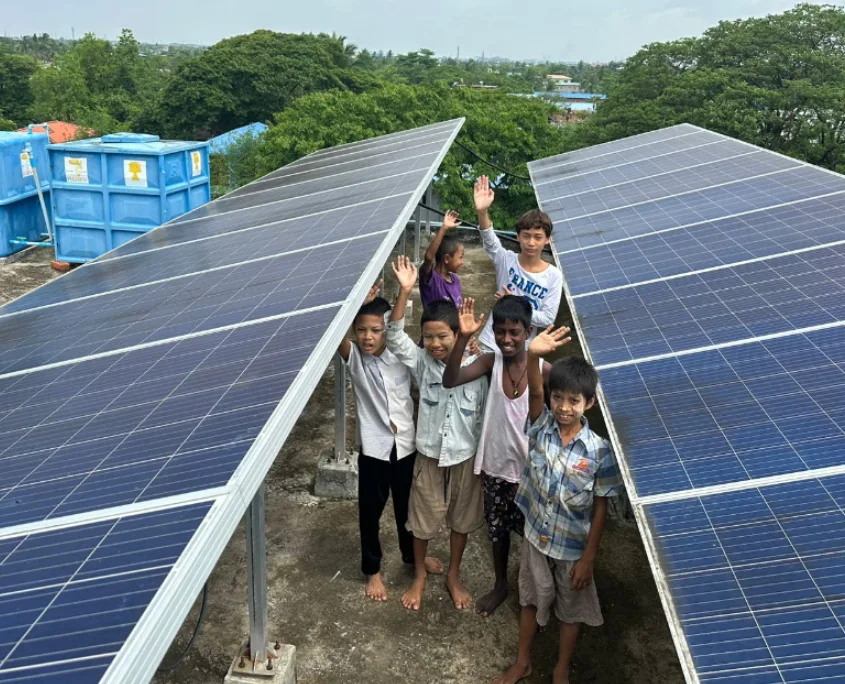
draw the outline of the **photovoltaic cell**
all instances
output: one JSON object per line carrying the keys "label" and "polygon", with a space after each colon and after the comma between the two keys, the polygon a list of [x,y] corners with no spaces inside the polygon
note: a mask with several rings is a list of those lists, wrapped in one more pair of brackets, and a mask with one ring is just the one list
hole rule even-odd
{"label": "photovoltaic cell", "polygon": [[0,469],[4,474],[0,489],[0,527],[22,524],[226,485],[254,439],[290,386],[338,309],[332,308],[147,349],[10,378],[0,383]]}
{"label": "photovoltaic cell", "polygon": [[313,155],[262,180],[265,189],[212,204],[187,221],[168,224],[110,254],[44,286],[0,310],[0,602],[0,681],[142,682],[150,679],[166,645],[161,634],[173,635],[283,443],[360,304],[463,122],[459,120]]}
{"label": "photovoltaic cell", "polygon": [[834,329],[603,370],[601,374],[605,400],[634,483],[634,493],[642,497],[845,464],[845,335]]}
{"label": "photovoltaic cell", "polygon": [[670,197],[735,181],[796,168],[800,165],[796,160],[772,155],[763,151],[753,152],[746,147],[736,156],[714,160],[707,163],[699,163],[687,168],[631,180],[592,190],[572,193],[566,182],[545,186],[543,192],[550,197],[544,204],[547,212],[556,220],[573,218],[611,210],[653,200]]}
{"label": "photovoltaic cell", "polygon": [[210,509],[210,502],[163,511],[126,517],[50,532],[7,538],[0,541],[0,682],[97,682],[103,674]]}
{"label": "photovoltaic cell", "polygon": [[603,289],[634,284],[653,279],[675,276],[703,269],[820,246],[845,239],[845,193],[819,199],[815,199],[726,219],[703,223],[689,228],[650,235],[620,243],[558,254],[571,293],[576,296]]}
{"label": "photovoltaic cell", "polygon": [[646,506],[644,511],[655,538],[662,566],[700,681],[721,683],[841,681],[845,674],[845,553],[842,546],[845,541],[845,477],[829,477]]}
{"label": "photovoltaic cell", "polygon": [[[685,124],[658,130],[569,152],[549,158],[531,162],[531,167],[541,174],[553,168],[558,169],[564,164],[576,162],[581,163],[590,159],[613,157],[620,160],[628,160],[627,152],[633,150],[641,150],[645,148],[654,149],[655,143],[666,143],[670,145],[680,144],[680,150],[687,146],[687,137],[697,135],[699,143],[716,138],[711,132]],[[551,174],[557,176],[560,171],[556,171]],[[681,143],[677,140],[681,138],[685,138]]]}
{"label": "photovoltaic cell", "polygon": [[222,198],[216,202],[199,207],[189,215],[175,219],[173,224],[196,220],[208,216],[214,216],[266,203],[287,201],[309,195],[332,196],[337,193],[355,188],[361,191],[361,196],[366,197],[372,187],[389,187],[388,179],[398,184],[403,184],[403,175],[414,174],[418,179],[433,162],[437,154],[437,150],[427,146],[425,155],[409,160],[400,160],[383,167],[368,168],[367,172],[357,172],[353,178],[346,174],[340,176],[336,175],[279,187],[274,187],[267,184],[258,187],[254,192]]}
{"label": "photovoltaic cell", "polygon": [[[661,144],[659,153],[651,146],[636,149],[641,153],[632,161],[620,161],[616,155],[609,155],[613,165],[602,168],[599,162],[602,158],[597,158],[584,163],[592,163],[599,167],[594,170],[565,170],[557,175],[551,175],[551,169],[547,172],[549,179],[543,184],[543,195],[563,197],[586,192],[693,167],[741,155],[754,154],[753,150],[739,142],[714,138],[707,134],[703,141],[695,134]],[[634,156],[632,150],[629,155]]]}
{"label": "photovoltaic cell", "polygon": [[[665,142],[647,142],[640,136],[615,143],[602,155],[602,146],[578,152],[591,167],[580,172],[568,154],[529,165],[540,204],[555,220],[555,245],[580,333],[593,361],[598,364],[608,422],[646,540],[688,680],[726,684],[845,681],[845,551],[845,508],[845,311],[842,284],[845,273],[845,180],[840,176],[685,125],[653,133]],[[697,131],[697,144],[686,148],[690,130]],[[677,147],[655,155],[667,143]]]}
{"label": "photovoltaic cell", "polygon": [[337,241],[382,233],[389,229],[391,220],[409,201],[406,195],[350,208],[344,208],[303,219],[283,220],[242,232],[214,236],[188,243],[163,244],[150,258],[136,256],[115,260],[96,260],[76,270],[73,278],[60,278],[19,298],[0,308],[0,316],[41,306],[63,303],[75,298],[107,293],[120,288],[141,286],[161,279],[188,276],[207,269],[228,267],[255,259],[266,259]]}
{"label": "photovoltaic cell", "polygon": [[[155,287],[137,289],[32,312],[24,311],[7,319],[0,329],[0,373],[6,373],[159,341],[324,305],[342,302],[369,263],[361,259],[361,253],[371,253],[386,240],[384,233],[334,245],[172,281]],[[65,330],[59,338],[48,334],[50,330]]]}
{"label": "photovoltaic cell", "polygon": [[594,246],[625,238],[638,237],[659,231],[686,226],[768,208],[779,205],[845,191],[845,178],[810,167],[802,167],[751,180],[737,181],[721,186],[657,200],[569,220],[560,220],[553,210],[548,212],[554,221],[556,248],[561,251]]}
{"label": "photovoltaic cell", "polygon": [[705,347],[845,320],[845,244],[746,264],[741,266],[582,297],[577,302],[577,316],[594,361],[600,365]]}

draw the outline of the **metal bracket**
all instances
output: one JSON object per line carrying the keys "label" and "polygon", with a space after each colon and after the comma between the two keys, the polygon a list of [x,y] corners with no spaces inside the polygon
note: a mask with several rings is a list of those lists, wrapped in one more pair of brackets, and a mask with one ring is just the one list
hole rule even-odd
{"label": "metal bracket", "polygon": [[249,637],[242,643],[239,653],[230,670],[231,674],[252,676],[258,680],[271,679],[276,675],[276,663],[280,654],[281,646],[279,642],[272,643],[268,641],[264,653],[258,655],[263,657],[252,658]]}
{"label": "metal bracket", "polygon": [[347,371],[346,366],[340,356],[336,354],[334,362],[334,377],[335,385],[334,389],[335,399],[335,435],[334,458],[336,462],[349,459],[346,447],[347,442],[346,421],[346,407]]}
{"label": "metal bracket", "polygon": [[250,628],[249,637],[244,641],[232,667],[232,672],[263,677],[274,677],[275,662],[278,657],[278,650],[282,647],[278,641],[269,644],[267,637],[267,597],[264,498],[264,484],[262,483],[250,504],[246,516],[246,534],[248,601]]}

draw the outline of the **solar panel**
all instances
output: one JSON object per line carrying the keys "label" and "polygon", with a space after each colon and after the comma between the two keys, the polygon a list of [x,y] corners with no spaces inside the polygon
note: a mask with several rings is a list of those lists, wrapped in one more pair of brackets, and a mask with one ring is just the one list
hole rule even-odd
{"label": "solar panel", "polygon": [[122,682],[148,681],[264,477],[364,297],[463,123],[461,119],[313,154],[180,221],[174,221],[0,308],[0,588],[0,681]]}
{"label": "solar panel", "polygon": [[845,479],[840,475],[645,506],[645,517],[656,541],[660,561],[700,682],[782,682],[841,681],[845,674],[845,582],[845,556],[842,551],[845,540]]}
{"label": "solar panel", "polygon": [[834,602],[842,600],[845,462],[845,177],[686,124],[529,164],[539,203],[555,220],[554,250],[564,273],[566,295],[587,354],[600,370],[602,404],[685,673],[689,682],[784,682],[841,680],[845,675],[845,612]]}

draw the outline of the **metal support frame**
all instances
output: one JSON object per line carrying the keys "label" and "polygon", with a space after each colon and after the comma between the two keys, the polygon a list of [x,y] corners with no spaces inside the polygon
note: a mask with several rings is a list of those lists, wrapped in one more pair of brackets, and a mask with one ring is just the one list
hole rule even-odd
{"label": "metal support frame", "polygon": [[415,212],[414,223],[414,245],[413,260],[415,264],[420,263],[421,259],[420,251],[421,245],[421,221],[422,207],[418,205]]}
{"label": "metal support frame", "polygon": [[249,651],[254,670],[267,659],[267,596],[264,502],[264,484],[262,483],[248,508],[246,518],[247,562],[248,578],[248,597],[250,626],[249,639]]}
{"label": "metal support frame", "polygon": [[347,441],[346,424],[346,366],[338,353],[334,360],[335,386],[335,437],[334,458],[335,462],[339,462],[348,460],[348,456],[346,448]]}
{"label": "metal support frame", "polygon": [[281,647],[277,640],[273,645],[268,640],[266,549],[264,498],[265,488],[262,482],[250,504],[245,515],[247,572],[247,593],[249,617],[249,635],[242,646],[230,669],[225,681],[243,681],[244,677],[250,680],[254,677],[264,681],[274,678]]}
{"label": "metal support frame", "polygon": [[[429,207],[433,206],[433,184],[429,184],[424,195],[424,204]],[[431,225],[433,212],[427,209],[426,211],[425,226],[427,235],[431,237]]]}

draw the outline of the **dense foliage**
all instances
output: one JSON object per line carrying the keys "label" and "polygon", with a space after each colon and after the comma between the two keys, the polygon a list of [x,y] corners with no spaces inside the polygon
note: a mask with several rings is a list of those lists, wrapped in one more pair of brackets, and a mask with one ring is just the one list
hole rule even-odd
{"label": "dense foliage", "polygon": [[577,130],[577,144],[584,145],[607,141],[682,122],[693,123],[830,168],[845,171],[845,11],[838,7],[803,4],[788,12],[757,19],[723,22],[704,33],[703,37],[648,45],[628,60],[595,117]]}
{"label": "dense foliage", "polygon": [[[288,34],[260,31],[224,40],[211,47],[141,45],[127,29],[115,44],[88,34],[79,41],[56,40],[47,35],[0,39],[0,130],[48,119],[68,120],[100,133],[123,129],[155,133],[172,138],[203,139],[258,120],[274,124],[269,134],[236,147],[225,162],[216,164],[216,186],[223,191],[319,148],[460,116],[468,119],[459,139],[498,165],[524,176],[527,161],[581,146],[603,142],[686,121],[845,172],[845,9],[805,4],[779,15],[721,23],[698,37],[645,46],[622,65],[542,64],[438,57],[426,48],[398,55],[361,49],[337,35]],[[508,224],[535,200],[526,181],[503,175],[455,145],[441,169],[437,183],[443,202],[470,213],[469,181],[481,173],[489,173],[499,185],[496,222]],[[548,124],[555,108],[527,94],[550,89],[547,74],[564,73],[579,81],[584,91],[609,93],[589,122],[557,128]]]}
{"label": "dense foliage", "polygon": [[[265,134],[263,143],[254,149],[259,161],[253,169],[256,177],[318,149],[440,121],[462,117],[467,119],[458,139],[482,157],[517,174],[527,176],[526,163],[535,158],[559,153],[565,150],[565,131],[549,125],[549,118],[556,109],[540,100],[518,97],[504,93],[454,89],[444,85],[426,86],[393,85],[372,90],[358,96],[340,90],[302,97],[277,117],[273,128]],[[498,198],[494,208],[494,221],[509,225],[515,217],[535,204],[533,191],[526,181],[503,175],[457,146],[453,147],[442,166],[435,186],[442,203],[458,210],[465,216],[471,217],[473,209],[471,186],[477,176],[483,174],[496,178]]]}

